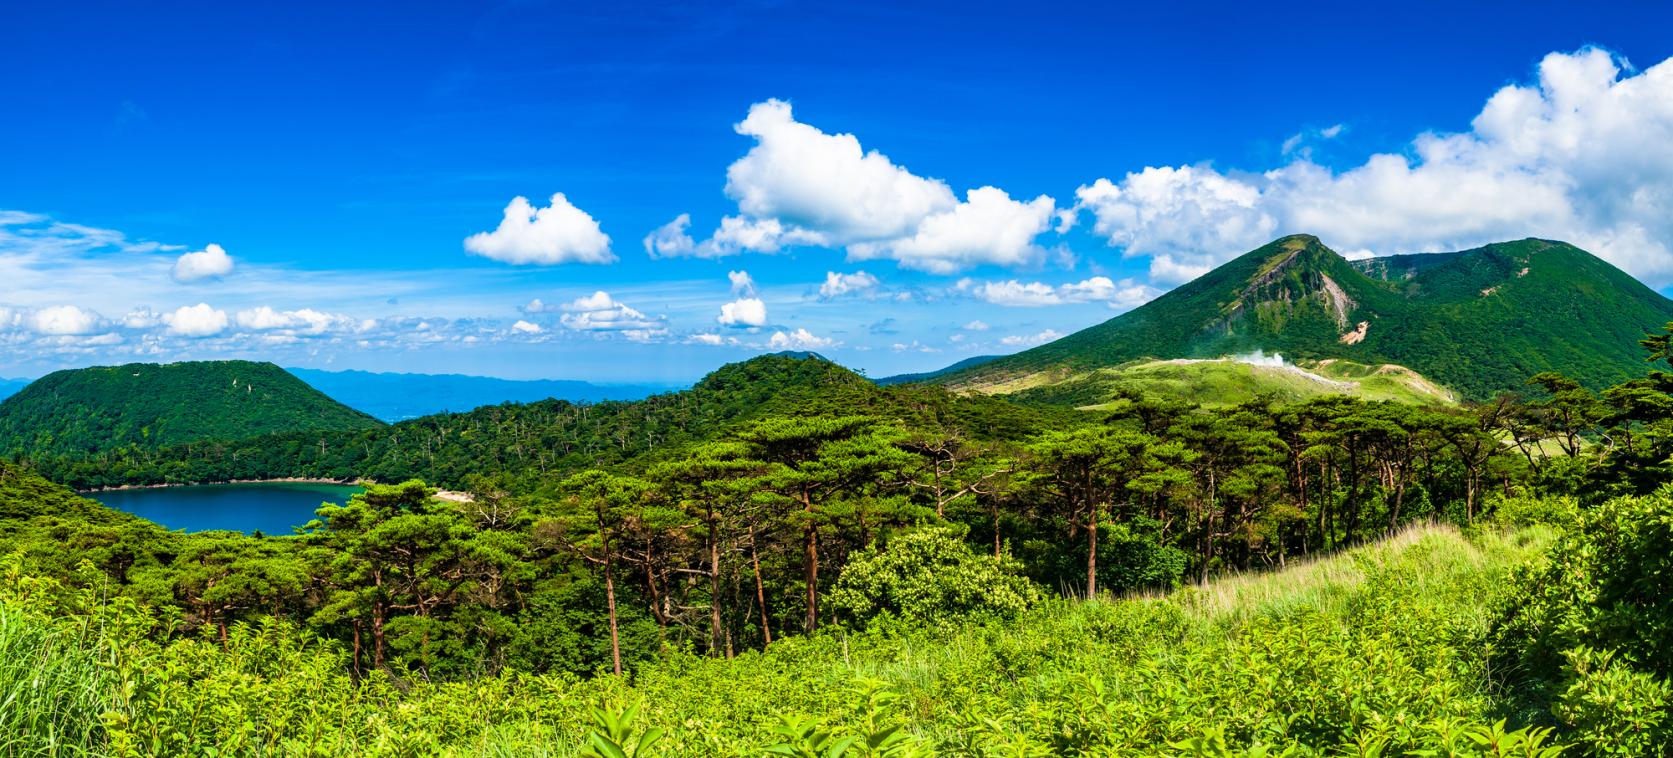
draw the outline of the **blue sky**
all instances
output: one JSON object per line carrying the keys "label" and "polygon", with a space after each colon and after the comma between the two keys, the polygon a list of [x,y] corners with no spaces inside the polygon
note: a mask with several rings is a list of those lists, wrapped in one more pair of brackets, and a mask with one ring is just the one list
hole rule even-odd
{"label": "blue sky", "polygon": [[1673,282],[1673,67],[1673,10],[1662,4],[1403,4],[1398,11],[1335,3],[1248,12],[1245,4],[898,4],[853,2],[662,5],[556,3],[239,5],[34,4],[10,9],[0,33],[0,282],[0,375],[31,376],[63,366],[240,356],[300,366],[626,381],[688,381],[724,362],[778,348],[811,348],[875,375],[935,368],[972,355],[1014,351],[1106,319],[1282,233],[1312,232],[1347,255],[1455,249],[1498,239],[1543,236],[1573,240],[1659,288]]}

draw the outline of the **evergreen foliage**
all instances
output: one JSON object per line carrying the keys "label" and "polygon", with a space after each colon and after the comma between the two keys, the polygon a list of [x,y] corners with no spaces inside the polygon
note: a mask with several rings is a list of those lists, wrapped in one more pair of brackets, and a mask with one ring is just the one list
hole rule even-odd
{"label": "evergreen foliage", "polygon": [[149,451],[197,441],[239,439],[274,433],[366,429],[381,426],[377,420],[334,401],[273,364],[242,361],[213,361],[164,364],[136,364],[68,370],[48,374],[0,403],[0,454],[9,456],[76,455],[133,450]]}

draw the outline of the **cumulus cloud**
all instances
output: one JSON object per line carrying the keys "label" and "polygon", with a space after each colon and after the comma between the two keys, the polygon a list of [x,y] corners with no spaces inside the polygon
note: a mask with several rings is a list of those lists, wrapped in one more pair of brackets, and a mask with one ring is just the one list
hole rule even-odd
{"label": "cumulus cloud", "polygon": [[1055,286],[1039,282],[1024,283],[1014,280],[995,282],[979,282],[969,279],[960,280],[955,289],[979,300],[997,305],[1012,307],[1035,307],[1059,305],[1071,303],[1104,302],[1113,308],[1124,309],[1135,307],[1159,295],[1161,290],[1130,279],[1124,279],[1118,282],[1103,276],[1094,276],[1080,282],[1063,284]]}
{"label": "cumulus cloud", "polygon": [[685,341],[689,344],[695,344],[711,346],[720,346],[726,344],[735,344],[735,339],[724,337],[718,334],[710,333],[696,333],[688,336]]}
{"label": "cumulus cloud", "polygon": [[848,247],[850,257],[857,260],[884,258],[895,260],[904,267],[942,274],[952,273],[980,264],[1014,267],[1036,263],[1044,254],[1044,250],[1034,243],[1036,237],[1051,228],[1056,201],[1044,195],[1027,202],[1014,201],[1005,191],[992,187],[983,187],[967,192],[965,201],[944,212],[926,216],[911,236],[877,242],[857,243]]}
{"label": "cumulus cloud", "polygon": [[1493,94],[1464,133],[1418,135],[1403,154],[1378,154],[1347,170],[1335,171],[1303,157],[1258,175],[1222,172],[1207,166],[1147,168],[1116,181],[1101,179],[1079,189],[1076,208],[1092,213],[1095,231],[1130,256],[1149,256],[1155,281],[1179,282],[1284,233],[1310,232],[1347,254],[1437,251],[1531,236],[1568,240],[1655,284],[1673,280],[1673,59],[1635,74],[1606,50],[1586,49],[1572,53],[1551,53],[1540,62],[1534,83],[1506,86]]}
{"label": "cumulus cloud", "polygon": [[689,213],[682,213],[668,223],[654,230],[643,239],[643,244],[646,251],[652,258],[663,258],[688,256],[696,253],[696,243],[688,232],[691,221]]}
{"label": "cumulus cloud", "polygon": [[631,338],[645,338],[666,332],[664,319],[649,316],[614,299],[605,291],[597,291],[592,295],[579,298],[560,307],[563,313],[559,321],[567,328],[578,331],[601,332],[619,332]]}
{"label": "cumulus cloud", "polygon": [[536,208],[525,197],[517,196],[505,209],[501,224],[493,231],[474,234],[464,241],[465,249],[474,254],[506,263],[548,265],[568,263],[608,264],[618,259],[610,250],[610,240],[593,217],[575,206],[561,192],[553,194],[548,207]]}
{"label": "cumulus cloud", "polygon": [[798,328],[791,332],[779,331],[774,332],[769,339],[768,346],[774,350],[813,350],[832,347],[837,344],[834,340],[818,337],[804,328]]}
{"label": "cumulus cloud", "polygon": [[184,253],[177,258],[172,270],[172,275],[175,280],[181,282],[190,282],[223,277],[233,270],[233,260],[219,244],[208,244],[204,250]]}
{"label": "cumulus cloud", "polygon": [[317,335],[329,331],[353,329],[358,323],[351,317],[323,312],[308,308],[297,310],[280,311],[267,306],[238,311],[234,319],[239,328],[254,331],[283,331],[294,333]]}
{"label": "cumulus cloud", "polygon": [[988,324],[980,320],[974,320],[965,324],[962,328],[967,331],[987,331],[990,327]]}
{"label": "cumulus cloud", "polygon": [[29,327],[39,334],[55,336],[76,335],[85,335],[100,330],[103,321],[96,313],[71,305],[61,305],[38,309],[29,315],[28,321]]}
{"label": "cumulus cloud", "polygon": [[182,306],[170,313],[162,315],[162,319],[170,333],[188,337],[203,337],[216,335],[226,330],[229,324],[227,312],[212,307],[203,302],[193,306]]}
{"label": "cumulus cloud", "polygon": [[538,334],[544,330],[540,325],[524,320],[517,320],[511,327],[513,331],[530,334]]}
{"label": "cumulus cloud", "polygon": [[1047,195],[1027,201],[1013,200],[1004,190],[988,186],[967,191],[963,200],[943,181],[914,174],[876,150],[866,151],[853,134],[825,132],[795,119],[790,104],[776,99],[754,104],[735,131],[757,141],[747,154],[728,167],[726,193],[736,202],[740,214],[723,218],[718,229],[704,242],[687,245],[683,226],[672,224],[647,237],[647,250],[712,258],[744,252],[773,253],[792,246],[845,247],[852,260],[891,259],[908,268],[944,274],[981,264],[1012,266],[1038,261],[1044,254],[1033,240],[1051,227],[1057,204]]}
{"label": "cumulus cloud", "polygon": [[911,234],[926,215],[952,209],[957,200],[944,182],[915,176],[875,150],[866,152],[853,134],[828,134],[813,126],[796,121],[788,102],[774,99],[752,105],[745,119],[734,127],[737,132],[758,142],[749,152],[728,168],[726,191],[746,216],[763,219],[772,218],[803,228],[831,233],[836,243],[899,237]]}
{"label": "cumulus cloud", "polygon": [[767,324],[767,311],[764,302],[757,298],[742,298],[733,302],[721,305],[721,315],[716,319],[719,324],[731,327],[760,327]]}
{"label": "cumulus cloud", "polygon": [[140,307],[131,310],[122,318],[122,325],[131,329],[150,329],[161,323],[162,316],[148,307]]}
{"label": "cumulus cloud", "polygon": [[728,276],[732,294],[751,296],[756,293],[756,285],[752,277],[745,271],[729,271]]}
{"label": "cumulus cloud", "polygon": [[820,299],[830,300],[848,295],[874,295],[881,282],[876,277],[864,271],[858,271],[851,274],[844,274],[836,272],[828,272],[825,280],[818,290]]}
{"label": "cumulus cloud", "polygon": [[1032,347],[1061,338],[1063,334],[1051,329],[1047,329],[1033,335],[1014,335],[1005,337],[1000,340],[1001,344],[1010,347]]}

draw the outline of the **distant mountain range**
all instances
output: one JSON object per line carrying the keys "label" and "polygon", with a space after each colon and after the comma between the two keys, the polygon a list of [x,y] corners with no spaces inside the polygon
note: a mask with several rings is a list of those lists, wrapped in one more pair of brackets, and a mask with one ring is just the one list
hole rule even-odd
{"label": "distant mountain range", "polygon": [[274,364],[248,361],[211,361],[164,364],[132,364],[57,371],[33,382],[0,403],[0,455],[90,454],[129,448],[154,449],[207,440],[237,439],[284,432],[363,429],[382,426],[375,418],[337,402]]}
{"label": "distant mountain range", "polygon": [[1673,320],[1673,302],[1601,259],[1566,243],[1528,238],[1455,253],[1400,255],[1349,261],[1308,235],[1285,237],[1246,254],[1127,313],[1040,347],[973,365],[954,365],[925,381],[969,390],[1008,393],[1073,381],[1091,372],[1154,359],[1215,358],[1259,350],[1307,363],[1336,359],[1372,366],[1395,363],[1474,400],[1524,388],[1527,378],[1544,371],[1559,371],[1595,388],[1643,374],[1645,364],[1637,340]]}
{"label": "distant mountain range", "polygon": [[442,412],[462,412],[485,406],[511,402],[532,402],[551,398],[579,402],[597,402],[607,400],[635,400],[679,388],[671,385],[637,384],[595,384],[582,381],[558,380],[537,380],[523,381],[452,374],[445,375],[343,371],[291,368],[285,370],[338,401],[390,423]]}
{"label": "distant mountain range", "polygon": [[22,379],[12,379],[0,378],[0,400],[7,398],[21,390],[29,384],[32,380]]}

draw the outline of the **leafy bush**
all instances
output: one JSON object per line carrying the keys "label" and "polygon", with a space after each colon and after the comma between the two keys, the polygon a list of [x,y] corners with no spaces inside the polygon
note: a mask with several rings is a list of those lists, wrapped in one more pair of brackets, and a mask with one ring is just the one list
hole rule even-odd
{"label": "leafy bush", "polygon": [[1673,487],[1665,487],[1649,496],[1617,498],[1580,514],[1578,525],[1559,538],[1543,564],[1522,571],[1512,598],[1496,623],[1495,636],[1506,669],[1514,673],[1510,684],[1529,712],[1550,711],[1597,755],[1662,755],[1673,749],[1673,690],[1669,680],[1673,673]]}
{"label": "leafy bush", "polygon": [[1494,514],[1494,519],[1501,525],[1513,527],[1548,526],[1566,530],[1577,526],[1580,516],[1580,507],[1577,499],[1569,496],[1525,496],[1499,497],[1492,499],[1488,507]]}
{"label": "leafy bush", "polygon": [[1010,618],[1037,603],[1043,593],[1021,574],[1021,564],[1008,556],[999,558],[975,553],[950,527],[926,527],[897,534],[883,549],[871,548],[857,556],[843,572],[830,595],[830,606],[842,617],[860,625],[885,614],[927,624],[946,624],[971,614]]}

